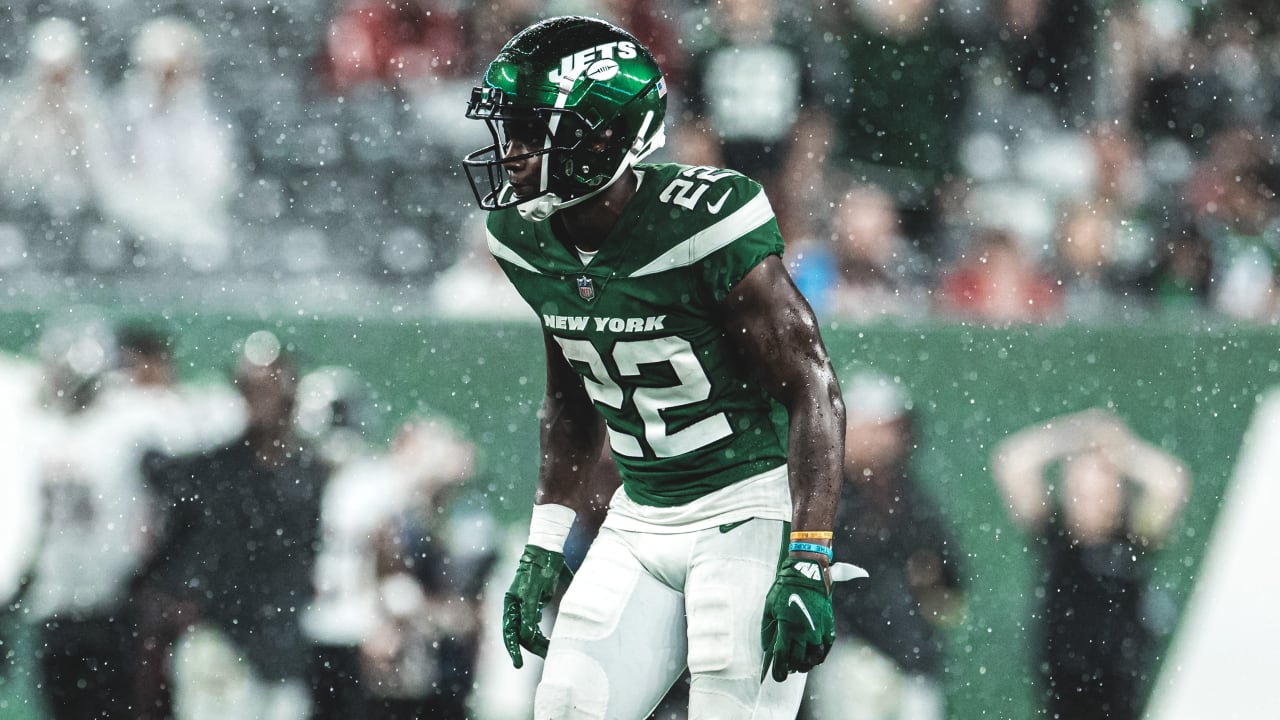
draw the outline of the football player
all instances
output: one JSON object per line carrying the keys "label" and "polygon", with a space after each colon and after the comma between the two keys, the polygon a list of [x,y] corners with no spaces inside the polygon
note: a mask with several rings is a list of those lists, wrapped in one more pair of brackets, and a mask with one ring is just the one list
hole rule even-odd
{"label": "football player", "polygon": [[[503,636],[514,665],[523,663],[522,648],[547,658],[535,701],[534,718],[644,719],[687,665],[691,675],[689,718],[795,718],[805,672],[823,660],[834,638],[828,566],[843,447],[844,414],[838,384],[812,312],[779,260],[784,244],[761,185],[732,170],[639,162],[663,144],[667,87],[652,55],[635,37],[609,23],[585,17],[557,17],[531,25],[506,43],[472,94],[466,116],[487,123],[494,141],[462,161],[487,221],[489,250],[543,325],[548,379],[541,419],[542,458],[529,538],[504,603]],[[550,641],[539,630],[540,613],[561,582],[564,542],[577,513],[584,510],[590,473],[607,438],[622,478],[602,526],[562,601]],[[787,429],[778,431],[770,415],[774,400],[786,409]]]}

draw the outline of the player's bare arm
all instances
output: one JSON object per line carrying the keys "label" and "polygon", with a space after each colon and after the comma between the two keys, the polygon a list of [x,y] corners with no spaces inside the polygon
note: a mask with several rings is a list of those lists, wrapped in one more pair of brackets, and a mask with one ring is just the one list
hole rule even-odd
{"label": "player's bare arm", "polygon": [[830,597],[831,583],[827,569],[832,559],[831,541],[842,471],[845,414],[838,383],[813,313],[777,256],[769,256],[736,284],[724,302],[727,331],[753,376],[788,412],[788,469],[792,498],[792,528],[789,551],[766,598],[762,627],[764,661],[761,673],[781,683],[792,672],[806,672],[824,660],[835,639]]}
{"label": "player's bare arm", "polygon": [[[743,357],[743,366],[751,368],[766,390],[789,411],[788,463],[793,499],[792,529],[800,531],[830,531],[833,526],[841,479],[845,422],[844,409],[837,380],[829,356],[819,334],[817,319],[777,256],[768,257],[737,283],[724,303],[727,332]],[[828,558],[821,554],[801,553],[826,565]]]}
{"label": "player's bare arm", "polygon": [[579,377],[564,357],[558,344],[550,333],[544,333],[547,370],[546,389],[540,425],[541,459],[536,503],[562,505],[580,513],[588,510],[588,493],[592,472],[597,465],[602,451],[604,435],[603,420],[596,411]]}
{"label": "player's bare arm", "polygon": [[547,382],[540,426],[541,458],[536,502],[531,520],[529,541],[520,559],[515,578],[504,597],[503,624],[503,641],[515,667],[523,666],[522,648],[545,658],[549,642],[540,627],[543,609],[553,596],[567,573],[564,562],[563,546],[577,514],[589,508],[591,474],[600,456],[604,434],[603,421],[595,410],[581,381],[567,361],[551,333],[544,333],[547,367]]}

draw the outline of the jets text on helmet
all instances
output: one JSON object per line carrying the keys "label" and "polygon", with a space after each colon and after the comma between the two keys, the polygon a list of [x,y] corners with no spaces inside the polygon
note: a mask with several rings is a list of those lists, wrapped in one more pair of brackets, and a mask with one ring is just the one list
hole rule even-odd
{"label": "jets text on helmet", "polygon": [[559,70],[553,70],[548,73],[548,79],[558,86],[564,78],[575,78],[589,65],[597,60],[624,59],[635,59],[638,54],[636,45],[629,41],[615,41],[582,50],[575,53],[561,58]]}

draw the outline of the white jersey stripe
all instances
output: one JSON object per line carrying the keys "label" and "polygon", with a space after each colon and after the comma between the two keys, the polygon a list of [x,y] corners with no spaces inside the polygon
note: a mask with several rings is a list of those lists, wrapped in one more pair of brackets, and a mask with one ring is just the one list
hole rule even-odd
{"label": "white jersey stripe", "polygon": [[525,260],[509,247],[500,241],[486,228],[487,243],[491,253],[496,257],[507,261],[521,268],[537,274],[543,274],[531,264]]}
{"label": "white jersey stripe", "polygon": [[716,223],[696,233],[628,276],[634,278],[692,265],[762,225],[774,217],[774,213],[764,193],[762,191],[733,213]]}

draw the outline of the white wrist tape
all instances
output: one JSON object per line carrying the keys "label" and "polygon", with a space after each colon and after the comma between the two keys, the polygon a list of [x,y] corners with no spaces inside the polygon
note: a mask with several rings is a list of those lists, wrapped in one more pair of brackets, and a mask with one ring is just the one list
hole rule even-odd
{"label": "white wrist tape", "polygon": [[556,504],[540,504],[534,506],[531,517],[528,544],[555,552],[563,552],[564,545],[576,516],[575,511],[568,507]]}

